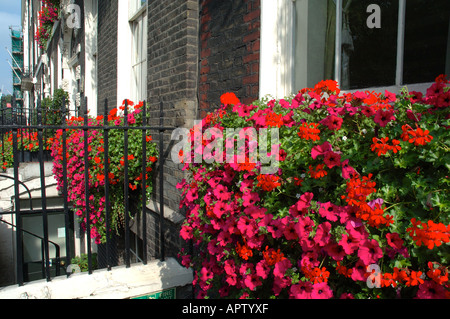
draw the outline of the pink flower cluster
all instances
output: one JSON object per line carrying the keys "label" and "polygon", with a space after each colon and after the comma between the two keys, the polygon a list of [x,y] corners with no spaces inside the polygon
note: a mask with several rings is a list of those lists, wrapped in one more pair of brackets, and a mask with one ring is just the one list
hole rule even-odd
{"label": "pink flower cluster", "polygon": [[[128,141],[128,181],[126,186],[124,178],[124,131],[119,128],[109,131],[109,140],[110,150],[108,154],[109,171],[105,172],[104,162],[105,158],[104,133],[102,129],[89,129],[87,138],[88,152],[88,199],[86,195],[85,163],[84,158],[85,153],[84,130],[76,127],[84,124],[84,118],[72,117],[66,124],[75,128],[66,130],[67,135],[66,142],[67,153],[63,154],[63,147],[62,130],[58,130],[52,146],[53,166],[53,172],[57,180],[59,190],[62,191],[64,184],[63,155],[67,158],[67,180],[68,200],[73,206],[74,211],[81,221],[81,225],[85,230],[89,220],[91,238],[94,238],[96,243],[103,243],[106,239],[106,230],[105,183],[108,179],[110,187],[111,230],[118,230],[123,223],[125,214],[124,186],[131,189],[129,195],[134,197],[138,204],[139,209],[141,194],[137,187],[143,187],[142,165],[146,165],[146,172],[145,176],[147,195],[151,193],[152,186],[151,179],[152,164],[157,161],[157,155],[156,144],[152,142],[152,136],[146,136],[147,148],[147,159],[143,163],[142,154],[142,131],[138,129],[129,131]],[[142,124],[142,113],[143,101],[135,105],[132,101],[127,101],[128,113],[128,125],[133,126],[138,126]],[[123,105],[111,110],[107,117],[108,125],[112,127],[123,125],[124,119],[125,100]],[[88,126],[102,126],[104,122],[104,116],[98,116],[94,118],[88,118]],[[87,201],[90,207],[85,206]]]}
{"label": "pink flower cluster", "polygon": [[[336,82],[326,81],[311,89],[304,89],[291,100],[256,101],[253,105],[244,105],[234,98],[222,108],[204,117],[200,130],[215,128],[223,131],[225,127],[280,128],[281,142],[278,146],[280,167],[275,174],[260,175],[261,162],[248,162],[250,145],[246,144],[245,163],[230,162],[185,164],[185,168],[193,175],[178,185],[182,192],[180,207],[186,209],[186,219],[181,228],[180,237],[194,244],[194,255],[181,252],[182,265],[194,268],[194,285],[199,288],[197,297],[262,298],[272,297],[289,298],[350,298],[355,297],[343,288],[352,287],[354,291],[365,287],[367,297],[367,281],[371,279],[370,266],[389,263],[388,271],[378,274],[382,287],[419,286],[420,297],[426,287],[424,281],[416,278],[420,272],[399,268],[393,265],[404,265],[410,257],[407,242],[408,235],[402,232],[398,221],[400,217],[385,213],[391,208],[404,203],[386,205],[387,201],[382,195],[388,193],[381,184],[377,190],[376,175],[362,172],[367,161],[382,161],[370,148],[370,141],[379,134],[400,133],[402,121],[411,121],[405,109],[398,108],[396,95],[390,93],[360,92],[340,94]],[[208,140],[203,140],[193,152],[193,156],[208,146]],[[437,82],[435,89],[440,98],[447,90],[440,90]],[[412,146],[405,145],[412,153],[418,150]],[[431,94],[427,94],[428,103],[434,102]],[[403,149],[396,144],[396,155]],[[344,133],[356,140],[354,145]],[[416,117],[420,112],[411,113]]]}
{"label": "pink flower cluster", "polygon": [[[67,154],[67,177],[68,183],[67,187],[68,193],[68,201],[73,203],[75,213],[81,220],[81,225],[86,229],[87,220],[86,211],[85,182],[85,164],[83,160],[85,151],[84,144],[84,130],[70,130],[70,133],[67,137],[67,143],[68,147]],[[90,190],[99,187],[104,186],[104,182],[92,177],[92,168],[89,172],[88,186],[90,194],[88,199],[89,207],[89,215],[91,226],[91,237],[96,239],[96,243],[100,243],[101,236],[99,229],[103,223],[105,197],[96,198]],[[53,172],[58,182],[58,189],[62,192],[64,178],[63,174],[62,149],[62,131],[60,130],[54,140],[54,144],[52,148],[52,156],[54,157],[53,168]],[[88,145],[92,145],[94,140],[102,137],[98,130],[88,130]],[[89,119],[88,125],[92,126],[97,124],[94,120]],[[92,155],[92,146],[89,146],[90,153],[89,160],[93,160]],[[95,156],[102,156],[98,149]],[[77,125],[73,122],[69,122],[68,125]]]}
{"label": "pink flower cluster", "polygon": [[58,7],[53,4],[52,1],[46,0],[42,0],[42,9],[38,13],[38,27],[35,35],[35,39],[38,43],[40,48],[44,49],[48,39],[50,38],[53,24],[58,19],[59,15]]}

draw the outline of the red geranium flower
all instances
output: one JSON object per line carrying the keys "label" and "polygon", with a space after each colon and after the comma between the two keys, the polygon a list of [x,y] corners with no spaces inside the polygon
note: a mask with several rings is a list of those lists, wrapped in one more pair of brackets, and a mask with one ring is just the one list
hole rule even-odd
{"label": "red geranium flower", "polygon": [[220,99],[221,103],[225,105],[234,105],[240,103],[239,99],[238,99],[234,93],[226,92],[228,93],[223,94]]}

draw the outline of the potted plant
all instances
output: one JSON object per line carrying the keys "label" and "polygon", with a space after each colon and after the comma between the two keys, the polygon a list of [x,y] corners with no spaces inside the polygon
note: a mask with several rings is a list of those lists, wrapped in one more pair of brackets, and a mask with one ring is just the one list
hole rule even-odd
{"label": "potted plant", "polygon": [[[180,252],[182,263],[194,270],[194,285],[198,298],[401,298],[449,298],[450,214],[449,172],[450,152],[450,126],[448,108],[450,104],[450,86],[445,77],[440,76],[424,95],[404,89],[400,94],[368,92],[341,93],[335,81],[322,81],[312,88],[306,88],[287,99],[262,99],[249,105],[242,104],[234,97],[224,96],[221,108],[207,116],[193,130],[201,133],[200,147],[192,148],[192,154],[180,154],[191,177],[178,185],[182,192],[181,205],[186,208],[187,216],[180,233],[181,237],[193,243],[194,253]],[[219,156],[212,161],[210,145],[226,150],[226,139],[217,143],[217,136],[207,135],[206,130],[224,131],[228,128],[246,130],[268,129],[279,133],[279,139],[271,139],[272,147],[268,149],[278,166],[274,172],[262,174],[261,152],[253,161],[249,147],[261,141],[249,138],[245,145],[245,163]],[[201,163],[191,160],[200,151],[203,155]]]}
{"label": "potted plant", "polygon": [[[129,112],[127,120],[130,128],[142,125],[143,121],[142,114],[143,102],[136,104],[127,100],[127,106],[123,105],[110,111],[107,119],[108,125],[114,128],[109,130],[109,148],[108,159],[110,170],[105,176],[104,162],[105,158],[104,130],[96,128],[88,130],[89,172],[89,215],[91,228],[90,235],[97,244],[105,243],[107,234],[105,215],[105,181],[108,180],[110,185],[111,231],[118,233],[124,222],[125,215],[131,212],[125,212],[124,183],[124,131],[122,127],[124,120],[123,110],[127,107]],[[57,180],[59,190],[62,191],[64,177],[63,172],[63,156],[67,157],[68,200],[73,205],[73,209],[81,221],[82,227],[86,228],[86,207],[84,169],[84,131],[75,127],[85,124],[83,118],[72,117],[66,124],[74,128],[67,130],[67,154],[62,154],[62,130],[58,130],[54,139],[52,148],[53,164],[53,171]],[[152,164],[157,161],[158,151],[150,135],[146,135],[147,148],[147,157],[143,162],[142,141],[142,129],[130,129],[128,140],[128,172],[129,180],[127,185],[130,195],[134,199],[130,202],[136,203],[136,210],[140,209],[142,191],[142,166],[145,165],[147,173],[145,177],[147,196],[151,196],[152,184]],[[102,115],[95,118],[89,117],[88,126],[103,126],[104,120]]]}

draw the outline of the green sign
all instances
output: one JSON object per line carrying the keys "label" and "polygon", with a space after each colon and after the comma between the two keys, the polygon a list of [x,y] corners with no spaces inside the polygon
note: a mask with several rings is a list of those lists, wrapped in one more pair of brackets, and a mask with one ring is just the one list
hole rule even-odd
{"label": "green sign", "polygon": [[176,293],[176,288],[172,288],[172,289],[165,290],[147,295],[136,297],[130,298],[133,299],[175,299]]}

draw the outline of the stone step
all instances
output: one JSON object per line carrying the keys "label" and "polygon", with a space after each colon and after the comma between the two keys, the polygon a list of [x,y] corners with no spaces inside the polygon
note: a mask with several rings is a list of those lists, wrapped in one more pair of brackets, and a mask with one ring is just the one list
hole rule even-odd
{"label": "stone step", "polygon": [[[28,192],[23,185],[19,185],[19,196],[21,200],[21,205],[22,209],[29,209],[29,201],[30,195],[33,200],[33,208],[37,209],[41,207],[40,200],[42,196],[42,187],[40,175],[40,163],[21,163],[19,167],[19,171],[18,180],[25,184],[30,192],[30,194]],[[8,168],[6,172],[1,174],[9,177],[0,176],[0,210],[4,211],[10,211],[14,209],[14,198],[15,194],[14,179],[14,173],[12,168]],[[44,162],[44,172],[45,176],[44,180],[46,189],[45,188],[46,198],[56,199],[57,202],[62,202],[59,194],[57,190],[57,182],[53,174],[52,169],[53,167],[51,162]],[[49,200],[49,203],[53,203],[53,204],[47,207],[54,206],[54,202],[54,200]],[[59,203],[56,207],[60,207]]]}

